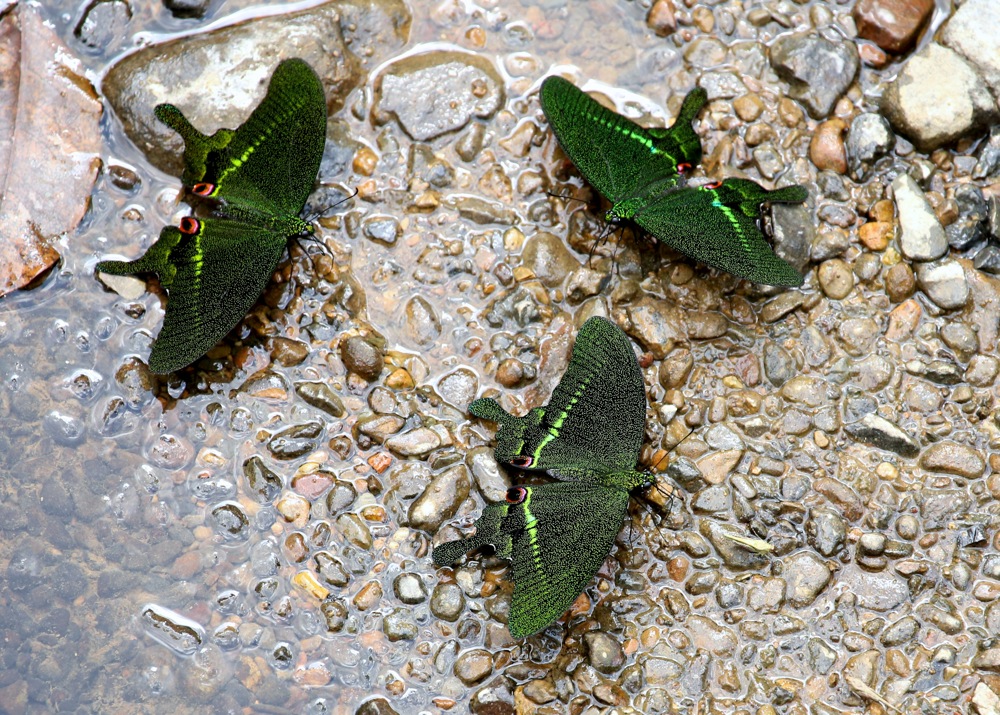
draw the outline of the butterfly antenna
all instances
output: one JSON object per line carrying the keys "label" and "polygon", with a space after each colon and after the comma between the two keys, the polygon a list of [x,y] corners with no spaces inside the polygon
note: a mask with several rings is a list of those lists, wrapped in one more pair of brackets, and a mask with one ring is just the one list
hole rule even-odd
{"label": "butterfly antenna", "polygon": [[322,211],[318,211],[311,214],[304,219],[307,223],[311,223],[319,218],[324,217],[329,212],[341,205],[354,198],[359,194],[359,189],[355,188],[354,192],[333,204]]}
{"label": "butterfly antenna", "polygon": [[579,201],[586,204],[587,201],[570,195],[562,194],[557,194],[552,192],[546,191],[545,194],[552,198],[557,198],[565,200],[575,201]]}
{"label": "butterfly antenna", "polygon": [[[651,475],[660,471],[660,467],[664,460],[694,433],[694,428],[689,428],[687,434],[670,449],[664,451],[664,454],[646,472]],[[654,479],[653,483],[657,492],[661,494],[668,502],[674,499],[678,490],[662,482],[658,479]]]}

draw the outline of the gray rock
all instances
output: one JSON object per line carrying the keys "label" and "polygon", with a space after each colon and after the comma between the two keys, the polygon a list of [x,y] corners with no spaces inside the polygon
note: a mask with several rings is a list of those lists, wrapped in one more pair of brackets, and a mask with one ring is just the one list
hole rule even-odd
{"label": "gray rock", "polygon": [[709,71],[704,73],[699,77],[698,86],[705,89],[709,100],[722,99],[730,99],[745,94],[748,90],[738,74],[731,71]]}
{"label": "gray rock", "polygon": [[472,448],[466,455],[466,463],[471,470],[477,487],[481,495],[489,502],[496,502],[503,501],[510,484],[508,477],[499,467],[493,456],[493,448],[484,446]]}
{"label": "gray rock", "polygon": [[521,256],[521,264],[532,270],[536,277],[549,287],[557,287],[562,284],[567,274],[580,267],[580,263],[566,247],[563,241],[553,234],[546,232],[538,232],[526,241]]}
{"label": "gray rock", "polygon": [[624,665],[626,658],[621,645],[615,638],[601,631],[586,633],[583,638],[589,663],[595,670],[606,675],[614,674]]}
{"label": "gray rock", "polygon": [[798,372],[795,361],[787,351],[775,342],[767,341],[764,346],[764,373],[773,386],[780,387],[795,376]]}
{"label": "gray rock", "polygon": [[857,606],[881,612],[892,611],[909,599],[909,590],[905,580],[888,571],[883,571],[872,573],[859,571],[852,573],[851,577],[844,580],[844,584],[857,596]]}
{"label": "gray rock", "polygon": [[417,637],[419,630],[417,625],[413,618],[412,610],[407,608],[396,608],[384,616],[383,621],[383,631],[390,642],[396,642],[402,640],[413,640]]}
{"label": "gray rock", "polygon": [[274,458],[282,460],[288,460],[297,458],[315,449],[318,443],[318,439],[323,432],[323,425],[318,422],[307,422],[305,423],[291,426],[274,434],[267,442],[268,449]]}
{"label": "gray rock", "polygon": [[995,275],[1000,274],[1000,247],[990,243],[977,253],[973,262],[974,267],[978,270]]}
{"label": "gray rock", "polygon": [[406,321],[405,326],[405,333],[410,340],[418,345],[424,346],[434,342],[440,336],[442,328],[433,306],[421,296],[413,296],[408,301],[405,308]]}
{"label": "gray rock", "polygon": [[809,519],[806,523],[806,531],[809,544],[825,557],[831,557],[841,550],[846,539],[847,523],[839,511],[826,507],[817,507],[811,510]]}
{"label": "gray rock", "polygon": [[370,341],[359,335],[352,335],[340,343],[340,350],[341,358],[346,368],[370,382],[378,378],[384,367],[384,359],[381,350]]}
{"label": "gray rock", "polygon": [[462,129],[474,118],[487,119],[493,116],[504,100],[503,81],[494,66],[482,56],[450,51],[434,51],[406,57],[392,63],[378,79],[376,85],[379,95],[376,106],[376,119],[382,123],[390,114],[410,137],[418,141],[428,141],[444,134]]}
{"label": "gray rock", "polygon": [[882,96],[881,109],[897,132],[907,137],[919,150],[928,152],[963,137],[972,135],[996,121],[997,107],[985,82],[968,62],[951,49],[932,42],[908,60]]}
{"label": "gray rock", "polygon": [[308,62],[322,78],[331,113],[339,110],[349,92],[358,86],[364,76],[362,68],[402,46],[406,39],[409,17],[402,0],[381,2],[328,2],[301,12],[264,17],[146,47],[113,65],[101,87],[128,135],[154,165],[172,175],[182,174],[182,139],[154,117],[153,108],[162,101],[177,105],[198,129],[209,134],[221,127],[237,127],[261,99],[273,69],[282,58],[299,57]]}
{"label": "gray rock", "polygon": [[399,456],[408,457],[419,457],[424,456],[441,446],[442,442],[441,436],[435,431],[427,427],[418,427],[404,433],[391,437],[384,443],[388,448]]}
{"label": "gray rock", "polygon": [[810,34],[795,34],[778,38],[770,47],[770,60],[772,66],[781,78],[789,82],[791,97],[802,102],[811,116],[816,119],[822,119],[829,115],[838,99],[852,83],[860,65],[858,49],[852,42],[834,42],[823,37]]}
{"label": "gray rock", "polygon": [[417,574],[404,572],[398,575],[393,582],[393,589],[396,596],[399,600],[406,604],[411,605],[422,603],[427,597],[427,592],[422,579]]}
{"label": "gray rock", "polygon": [[973,64],[983,76],[995,94],[1000,96],[1000,33],[996,32],[1000,24],[1000,5],[993,0],[967,0],[955,12],[949,20],[942,34],[943,44],[959,53]]}
{"label": "gray rock", "polygon": [[945,229],[949,245],[956,250],[965,250],[977,243],[986,239],[988,228],[989,206],[980,188],[972,184],[962,184],[956,188],[954,197],[958,208],[959,214],[958,218]]}
{"label": "gray rock", "polygon": [[882,115],[875,113],[861,113],[855,117],[851,123],[845,143],[850,169],[854,178],[863,179],[876,161],[891,152],[895,144],[895,136],[889,123]]}
{"label": "gray rock", "polygon": [[436,617],[449,622],[455,622],[464,609],[465,601],[462,589],[456,583],[438,583],[432,591],[430,603],[431,612]]}
{"label": "gray rock", "polygon": [[468,470],[464,463],[453,466],[434,476],[423,492],[411,505],[408,515],[408,525],[430,532],[435,532],[445,520],[449,519],[456,513],[459,506],[468,498],[471,486]]}
{"label": "gray rock", "polygon": [[469,403],[474,400],[479,388],[478,376],[470,369],[463,366],[444,376],[439,382],[437,390],[440,396],[449,403],[464,410]]}
{"label": "gray rock", "polygon": [[837,658],[837,652],[821,639],[817,638],[810,638],[808,645],[809,662],[814,671],[822,675],[827,674],[836,662]]}
{"label": "gray rock", "polygon": [[462,654],[456,661],[454,668],[454,673],[465,685],[470,686],[482,681],[492,673],[493,667],[492,657],[489,652],[484,649],[473,649]]}
{"label": "gray rock", "polygon": [[339,396],[324,382],[300,381],[295,383],[295,393],[308,404],[334,417],[342,417],[347,412]]}
{"label": "gray rock", "polygon": [[282,488],[282,482],[279,476],[268,468],[263,462],[259,456],[255,455],[244,461],[243,471],[247,484],[247,489],[259,503],[268,503],[279,494]]}
{"label": "gray rock", "polygon": [[802,204],[794,204],[776,203],[771,206],[771,223],[772,243],[775,253],[802,274],[810,260],[810,248],[815,240],[816,224],[812,214],[812,200]]}
{"label": "gray rock", "polygon": [[888,647],[896,647],[910,642],[916,635],[919,630],[920,625],[916,618],[912,616],[905,616],[892,624],[882,633],[880,640],[883,646]]}
{"label": "gray rock", "polygon": [[[1000,126],[995,126],[991,128],[989,138],[979,149],[979,154],[977,163],[973,170],[972,177],[975,179],[984,179],[995,175],[1000,167]],[[994,231],[993,235],[997,235]]]}
{"label": "gray rock", "polygon": [[746,534],[731,527],[728,528],[714,521],[706,519],[700,521],[699,529],[700,533],[709,540],[728,567],[739,570],[763,568],[768,562],[768,557],[751,549],[747,548],[728,538],[727,533],[746,538]]}
{"label": "gray rock", "polygon": [[892,181],[892,186],[900,228],[900,244],[903,255],[912,260],[929,261],[942,257],[948,251],[948,242],[944,230],[924,194],[915,181],[907,174],[901,174]]}
{"label": "gray rock", "polygon": [[674,302],[654,298],[645,295],[625,310],[628,320],[624,330],[634,338],[657,359],[662,359],[673,349],[678,342],[685,341],[687,332],[683,318],[683,312]]}
{"label": "gray rock", "polygon": [[784,563],[784,575],[786,580],[785,597],[792,606],[799,607],[805,607],[811,605],[828,584],[832,578],[830,570],[825,562],[815,554],[806,551],[797,553],[785,558]]}
{"label": "gray rock", "polygon": [[933,263],[919,264],[916,271],[917,283],[921,290],[939,307],[946,310],[961,308],[967,304],[970,296],[969,286],[962,264],[956,260],[948,258]]}
{"label": "gray rock", "polygon": [[920,445],[916,440],[897,426],[888,420],[875,414],[866,414],[858,422],[846,426],[845,431],[856,440],[906,457],[916,457],[920,450]]}

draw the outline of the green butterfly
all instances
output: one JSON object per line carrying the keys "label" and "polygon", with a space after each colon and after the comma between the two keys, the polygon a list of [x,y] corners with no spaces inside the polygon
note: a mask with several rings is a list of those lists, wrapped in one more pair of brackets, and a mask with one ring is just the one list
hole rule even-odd
{"label": "green butterfly", "polygon": [[191,193],[216,204],[207,218],[184,217],[178,227],[164,227],[158,239],[141,258],[130,262],[102,261],[96,270],[112,274],[156,273],[169,295],[162,328],[152,347],[148,366],[159,375],[182,369],[206,353],[242,319],[257,300],[277,266],[290,238],[313,234],[314,226],[298,217],[313,189],[325,145],[327,113],[323,84],[312,68],[301,59],[284,60],[274,71],[265,98],[237,130],[221,129],[210,136],[198,132],[175,106],[163,103],[155,108],[156,117],[180,134],[185,143],[183,182]]}
{"label": "green butterfly", "polygon": [[707,100],[705,89],[697,88],[686,96],[677,119],[670,128],[645,128],[606,108],[563,78],[552,75],[544,80],[540,94],[542,109],[562,148],[586,179],[613,204],[605,218],[610,222],[632,221],[653,236],[690,257],[730,273],[764,285],[801,286],[804,277],[773,252],[757,225],[761,206],[765,202],[799,203],[807,200],[807,189],[798,185],[770,191],[747,179],[728,179],[698,187],[682,187],[683,175],[702,159],[701,142],[690,125]]}
{"label": "green butterfly", "polygon": [[477,533],[470,538],[444,543],[433,549],[433,561],[439,566],[451,565],[467,552],[487,546],[493,547],[497,556],[511,560],[514,589],[508,625],[512,637],[528,637],[559,619],[590,582],[606,558],[621,527],[631,491],[654,483],[649,474],[636,470],[645,431],[646,399],[644,382],[630,340],[616,325],[601,317],[591,317],[579,331],[568,368],[547,405],[530,410],[523,418],[510,415],[493,399],[478,399],[469,405],[470,414],[498,423],[496,461],[521,469],[542,470],[563,482],[510,488],[503,503],[489,504],[475,523]]}

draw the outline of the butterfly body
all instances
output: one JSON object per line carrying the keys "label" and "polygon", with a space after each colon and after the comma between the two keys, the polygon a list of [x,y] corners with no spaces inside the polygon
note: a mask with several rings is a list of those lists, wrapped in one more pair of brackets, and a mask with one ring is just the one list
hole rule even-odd
{"label": "butterfly body", "polygon": [[597,316],[588,320],[578,334],[569,365],[547,405],[533,409],[521,418],[509,414],[493,399],[478,399],[469,405],[470,414],[498,423],[496,461],[521,469],[540,470],[561,481],[547,484],[515,486],[508,490],[505,502],[487,505],[477,522],[475,536],[438,545],[432,555],[438,566],[451,565],[466,553],[490,545],[500,557],[510,559],[514,590],[508,627],[514,637],[527,637],[546,627],[562,615],[590,582],[609,553],[625,516],[630,492],[653,483],[651,476],[636,469],[645,429],[645,385],[630,341],[616,325]]}
{"label": "butterfly body", "polygon": [[244,317],[265,288],[291,238],[313,234],[314,226],[298,217],[313,188],[325,145],[327,113],[323,85],[314,71],[301,59],[284,60],[274,71],[265,98],[237,130],[221,129],[209,136],[199,132],[174,105],[162,104],[155,108],[156,117],[179,133],[185,142],[183,182],[192,194],[213,203],[210,215],[204,218],[184,217],[179,227],[164,227],[157,242],[140,258],[132,262],[104,261],[97,265],[98,271],[115,274],[156,273],[169,295],[163,326],[148,358],[151,370],[162,374],[181,369],[206,353]]}
{"label": "butterfly body", "polygon": [[611,222],[630,221],[673,248],[707,264],[758,283],[791,286],[802,285],[802,275],[772,251],[757,224],[763,202],[801,203],[809,197],[804,187],[793,186],[771,191],[745,179],[728,179],[701,187],[685,186],[684,173],[702,159],[701,143],[691,124],[708,99],[705,90],[698,88],[687,94],[675,123],[669,128],[646,129],[601,105],[566,80],[552,75],[543,82],[540,94],[542,108],[561,146],[586,179],[613,204],[605,218]]}

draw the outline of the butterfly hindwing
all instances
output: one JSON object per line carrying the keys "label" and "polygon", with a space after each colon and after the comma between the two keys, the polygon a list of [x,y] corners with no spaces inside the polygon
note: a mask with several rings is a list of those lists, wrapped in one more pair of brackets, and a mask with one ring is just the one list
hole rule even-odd
{"label": "butterfly hindwing", "polygon": [[513,417],[491,399],[478,399],[468,407],[471,414],[499,423],[495,458],[498,462],[523,468],[544,470],[560,479],[594,479],[603,474],[633,471],[638,460],[645,431],[645,386],[630,340],[617,326],[603,317],[594,316],[579,330],[568,367],[546,406],[532,410],[523,417]]}
{"label": "butterfly hindwing", "polygon": [[672,179],[675,184],[681,164],[694,165],[701,160],[701,144],[691,125],[707,98],[704,90],[696,89],[686,97],[677,119],[670,128],[647,129],[606,108],[567,80],[557,76],[550,76],[544,80],[540,92],[541,105],[548,121],[562,148],[587,180],[613,203],[628,198],[646,184]]}
{"label": "butterfly hindwing", "polygon": [[327,110],[322,82],[311,67],[301,59],[289,59],[280,63],[273,73],[266,96],[237,130],[222,129],[211,136],[204,135],[192,126],[177,108],[168,104],[159,105],[155,110],[158,117],[181,135],[185,143],[185,170],[181,180],[190,187],[205,183],[213,187],[211,193],[201,194],[214,197],[237,207],[234,216],[241,209],[264,214],[279,213],[298,216],[313,188],[325,145]]}
{"label": "butterfly hindwing", "polygon": [[567,611],[584,588],[590,583],[610,552],[626,511],[629,496],[627,490],[597,485],[565,482],[531,486],[512,487],[508,492],[508,502],[488,505],[476,523],[477,533],[471,538],[442,544],[434,549],[433,559],[440,566],[451,565],[467,552],[489,545],[495,547],[497,555],[511,559],[511,576],[514,586],[508,625],[511,636],[518,638],[530,636],[551,624]]}
{"label": "butterfly hindwing", "polygon": [[632,216],[632,220],[661,241],[685,254],[706,264],[755,282],[769,285],[798,286],[803,283],[803,276],[789,264],[774,253],[757,224],[761,204],[765,202],[799,203],[807,198],[806,190],[800,186],[792,186],[768,192],[753,181],[742,179],[728,179],[718,184],[678,189],[652,201]]}

